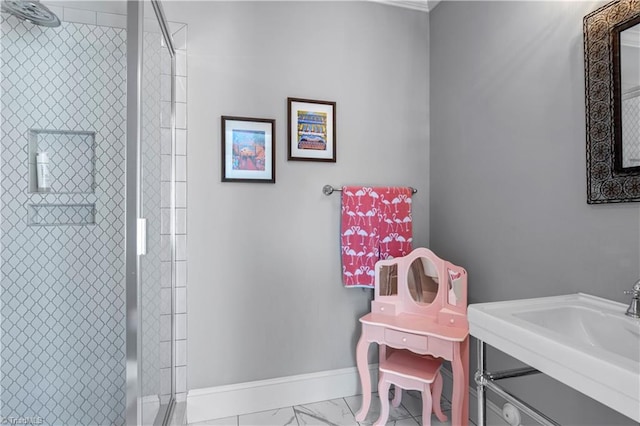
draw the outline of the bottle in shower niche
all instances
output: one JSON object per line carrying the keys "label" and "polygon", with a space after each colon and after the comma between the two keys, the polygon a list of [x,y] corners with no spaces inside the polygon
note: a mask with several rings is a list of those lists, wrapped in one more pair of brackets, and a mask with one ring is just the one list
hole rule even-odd
{"label": "bottle in shower niche", "polygon": [[49,158],[47,152],[41,152],[37,154],[36,160],[37,166],[37,192],[50,192],[51,190],[50,186],[51,182],[49,168]]}

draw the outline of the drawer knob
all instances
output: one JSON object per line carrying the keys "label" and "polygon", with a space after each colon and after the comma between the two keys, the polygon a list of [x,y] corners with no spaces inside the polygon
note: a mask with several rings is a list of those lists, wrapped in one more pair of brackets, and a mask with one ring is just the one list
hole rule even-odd
{"label": "drawer knob", "polygon": [[405,338],[404,336],[402,339],[403,342],[406,342],[407,340],[406,336]]}
{"label": "drawer knob", "polygon": [[386,309],[383,307],[381,307],[380,310],[383,311]]}
{"label": "drawer knob", "polygon": [[452,317],[449,322],[450,322],[452,325],[455,321]]}

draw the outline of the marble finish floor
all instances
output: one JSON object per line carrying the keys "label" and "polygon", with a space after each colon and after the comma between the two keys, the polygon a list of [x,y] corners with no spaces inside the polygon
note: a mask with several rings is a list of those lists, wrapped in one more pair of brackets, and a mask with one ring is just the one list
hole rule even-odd
{"label": "marble finish floor", "polygon": [[[283,408],[267,411],[218,419],[195,423],[190,423],[189,426],[275,426],[296,425],[367,426],[372,425],[379,416],[380,408],[380,402],[377,393],[373,393],[371,407],[366,419],[359,423],[355,421],[355,413],[359,410],[361,403],[361,395],[354,396]],[[404,391],[401,405],[396,408],[390,406],[390,412],[387,425],[398,426],[417,426],[422,425],[422,405],[421,394],[416,391]],[[431,426],[451,426],[450,409],[450,402],[442,398],[442,410],[448,418],[448,422],[442,423],[432,414]]]}

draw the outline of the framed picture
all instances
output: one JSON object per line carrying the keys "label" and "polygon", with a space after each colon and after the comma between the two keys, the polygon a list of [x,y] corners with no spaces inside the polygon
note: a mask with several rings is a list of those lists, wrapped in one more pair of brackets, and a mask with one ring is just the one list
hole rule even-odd
{"label": "framed picture", "polygon": [[221,158],[222,164],[222,182],[250,182],[275,183],[275,119],[246,118],[242,117],[221,116],[222,154]]}
{"label": "framed picture", "polygon": [[288,160],[330,162],[336,162],[336,103],[332,102],[292,98],[288,98]]}

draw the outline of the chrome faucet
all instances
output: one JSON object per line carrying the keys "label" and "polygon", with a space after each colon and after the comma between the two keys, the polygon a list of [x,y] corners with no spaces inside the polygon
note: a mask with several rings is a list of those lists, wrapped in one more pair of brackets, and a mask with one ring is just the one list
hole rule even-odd
{"label": "chrome faucet", "polygon": [[635,318],[640,318],[640,279],[634,285],[632,290],[627,290],[623,292],[626,294],[632,294],[632,299],[630,305],[626,311],[626,315]]}

